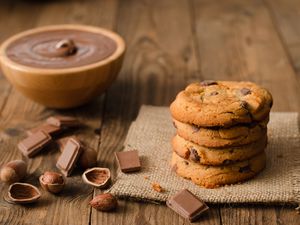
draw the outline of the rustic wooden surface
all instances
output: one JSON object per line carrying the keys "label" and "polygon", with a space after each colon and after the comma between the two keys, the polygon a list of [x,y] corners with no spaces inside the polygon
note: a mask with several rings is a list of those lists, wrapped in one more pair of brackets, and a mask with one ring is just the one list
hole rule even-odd
{"label": "rustic wooden surface", "polygon": [[[299,111],[300,107],[299,95],[300,79],[300,2],[296,0],[197,0],[193,1],[171,0],[156,1],[146,0],[82,0],[32,1],[0,0],[0,41],[19,31],[38,26],[61,23],[76,23],[94,25],[116,30],[126,39],[128,49],[123,68],[115,84],[100,97],[89,104],[74,110],[58,111],[47,109],[23,97],[0,75],[0,165],[10,160],[22,157],[16,148],[16,144],[24,135],[24,131],[51,115],[59,113],[76,116],[84,121],[89,126],[77,132],[98,151],[98,165],[110,167],[115,175],[116,167],[113,152],[120,150],[130,124],[137,114],[141,104],[169,105],[178,91],[191,81],[205,79],[248,80],[254,81],[268,88],[274,96],[274,111]],[[190,224],[166,207],[159,205],[121,201],[118,211],[114,213],[100,213],[89,207],[88,203],[93,196],[101,192],[81,184],[80,171],[76,171],[74,176],[68,180],[67,188],[62,194],[55,196],[43,192],[43,198],[39,203],[29,206],[20,206],[8,204],[3,198],[7,189],[6,185],[0,183],[0,224],[70,224],[74,225],[93,224]],[[240,205],[215,205],[199,220],[199,224],[279,224],[300,224],[300,217],[292,207],[286,206]],[[31,160],[27,160],[31,175],[27,181],[38,185],[37,178],[43,171],[53,169],[59,153],[53,146]]]}

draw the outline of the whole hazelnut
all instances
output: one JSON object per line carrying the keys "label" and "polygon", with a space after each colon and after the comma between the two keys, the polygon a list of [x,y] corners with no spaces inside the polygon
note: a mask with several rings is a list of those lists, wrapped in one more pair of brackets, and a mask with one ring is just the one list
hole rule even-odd
{"label": "whole hazelnut", "polygon": [[97,155],[96,151],[90,148],[85,148],[80,157],[78,161],[79,161],[78,163],[81,168],[86,169],[96,166],[97,162]]}
{"label": "whole hazelnut", "polygon": [[96,196],[90,201],[90,205],[97,210],[102,211],[111,211],[116,209],[118,205],[118,203],[116,197],[109,193],[103,193],[105,194],[100,194]]}
{"label": "whole hazelnut", "polygon": [[9,162],[2,167],[0,173],[0,177],[1,181],[8,183],[14,183],[22,180],[27,174],[27,164],[22,160],[16,160]]}
{"label": "whole hazelnut", "polygon": [[40,176],[39,180],[42,187],[45,190],[52,193],[59,193],[64,188],[65,184],[65,179],[62,174],[54,172],[47,172]]}

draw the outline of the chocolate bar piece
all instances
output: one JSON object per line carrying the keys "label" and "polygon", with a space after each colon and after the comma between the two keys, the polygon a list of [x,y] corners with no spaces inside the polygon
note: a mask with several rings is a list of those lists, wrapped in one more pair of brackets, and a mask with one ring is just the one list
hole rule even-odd
{"label": "chocolate bar piece", "polygon": [[52,140],[50,135],[43,131],[39,131],[24,139],[20,142],[18,143],[18,147],[22,154],[28,157],[32,157],[36,154],[44,147],[52,141],[50,140]]}
{"label": "chocolate bar piece", "polygon": [[60,153],[61,151],[62,153],[64,149],[66,145],[66,144],[69,140],[69,139],[73,138],[74,139],[81,144],[82,144],[76,137],[75,135],[71,135],[73,136],[69,136],[61,138],[57,140],[56,141],[57,144],[59,148]]}
{"label": "chocolate bar piece", "polygon": [[44,132],[49,134],[50,136],[54,136],[62,131],[62,129],[60,127],[49,124],[43,124],[39,126],[26,131],[26,132],[29,136],[39,131],[44,131]]}
{"label": "chocolate bar piece", "polygon": [[183,217],[188,219],[192,222],[198,219],[201,214],[205,211],[208,210],[208,206],[196,196],[186,189],[183,189],[169,199],[168,199],[166,203],[168,207],[169,207]]}
{"label": "chocolate bar piece", "polygon": [[128,151],[116,152],[115,154],[120,168],[122,172],[126,173],[127,172],[132,172],[139,171],[141,168],[140,160],[139,158],[138,151],[136,150],[131,150],[133,151]]}
{"label": "chocolate bar piece", "polygon": [[69,176],[74,168],[77,161],[80,156],[82,149],[80,143],[76,139],[72,138],[70,138],[66,144],[56,164],[57,168],[59,168],[61,171],[65,176]]}
{"label": "chocolate bar piece", "polygon": [[45,121],[49,124],[60,127],[77,127],[81,125],[79,121],[76,118],[67,116],[54,116],[50,117]]}

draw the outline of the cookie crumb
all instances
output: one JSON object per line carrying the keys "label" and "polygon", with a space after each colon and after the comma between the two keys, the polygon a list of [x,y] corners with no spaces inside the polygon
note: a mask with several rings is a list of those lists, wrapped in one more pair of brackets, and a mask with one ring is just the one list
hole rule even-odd
{"label": "cookie crumb", "polygon": [[161,184],[156,183],[152,183],[152,187],[154,191],[155,190],[157,192],[162,193],[166,191],[159,185]]}
{"label": "cookie crumb", "polygon": [[149,176],[144,176],[144,179],[149,180]]}

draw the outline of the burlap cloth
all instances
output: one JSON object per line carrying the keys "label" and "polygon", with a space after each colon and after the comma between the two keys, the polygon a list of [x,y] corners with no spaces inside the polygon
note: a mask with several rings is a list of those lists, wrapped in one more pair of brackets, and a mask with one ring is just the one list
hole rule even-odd
{"label": "burlap cloth", "polygon": [[[187,188],[205,201],[211,203],[256,203],[299,204],[300,200],[300,143],[297,117],[298,119],[298,113],[277,112],[271,113],[268,133],[269,139],[269,143],[266,150],[267,158],[267,165],[265,170],[253,179],[244,183],[213,189],[206,189],[195,185],[190,181],[177,176],[170,168],[171,150],[170,138],[176,133],[172,123],[168,107],[142,106],[135,122],[133,122],[129,130],[124,146],[124,151],[134,149],[138,150],[141,158],[142,168],[140,172],[129,174],[125,174],[119,171],[114,184],[110,190],[114,194],[120,197],[138,200],[156,202],[164,202],[171,195],[183,188]],[[164,193],[158,193],[152,189],[152,183],[158,183],[167,191]]]}

